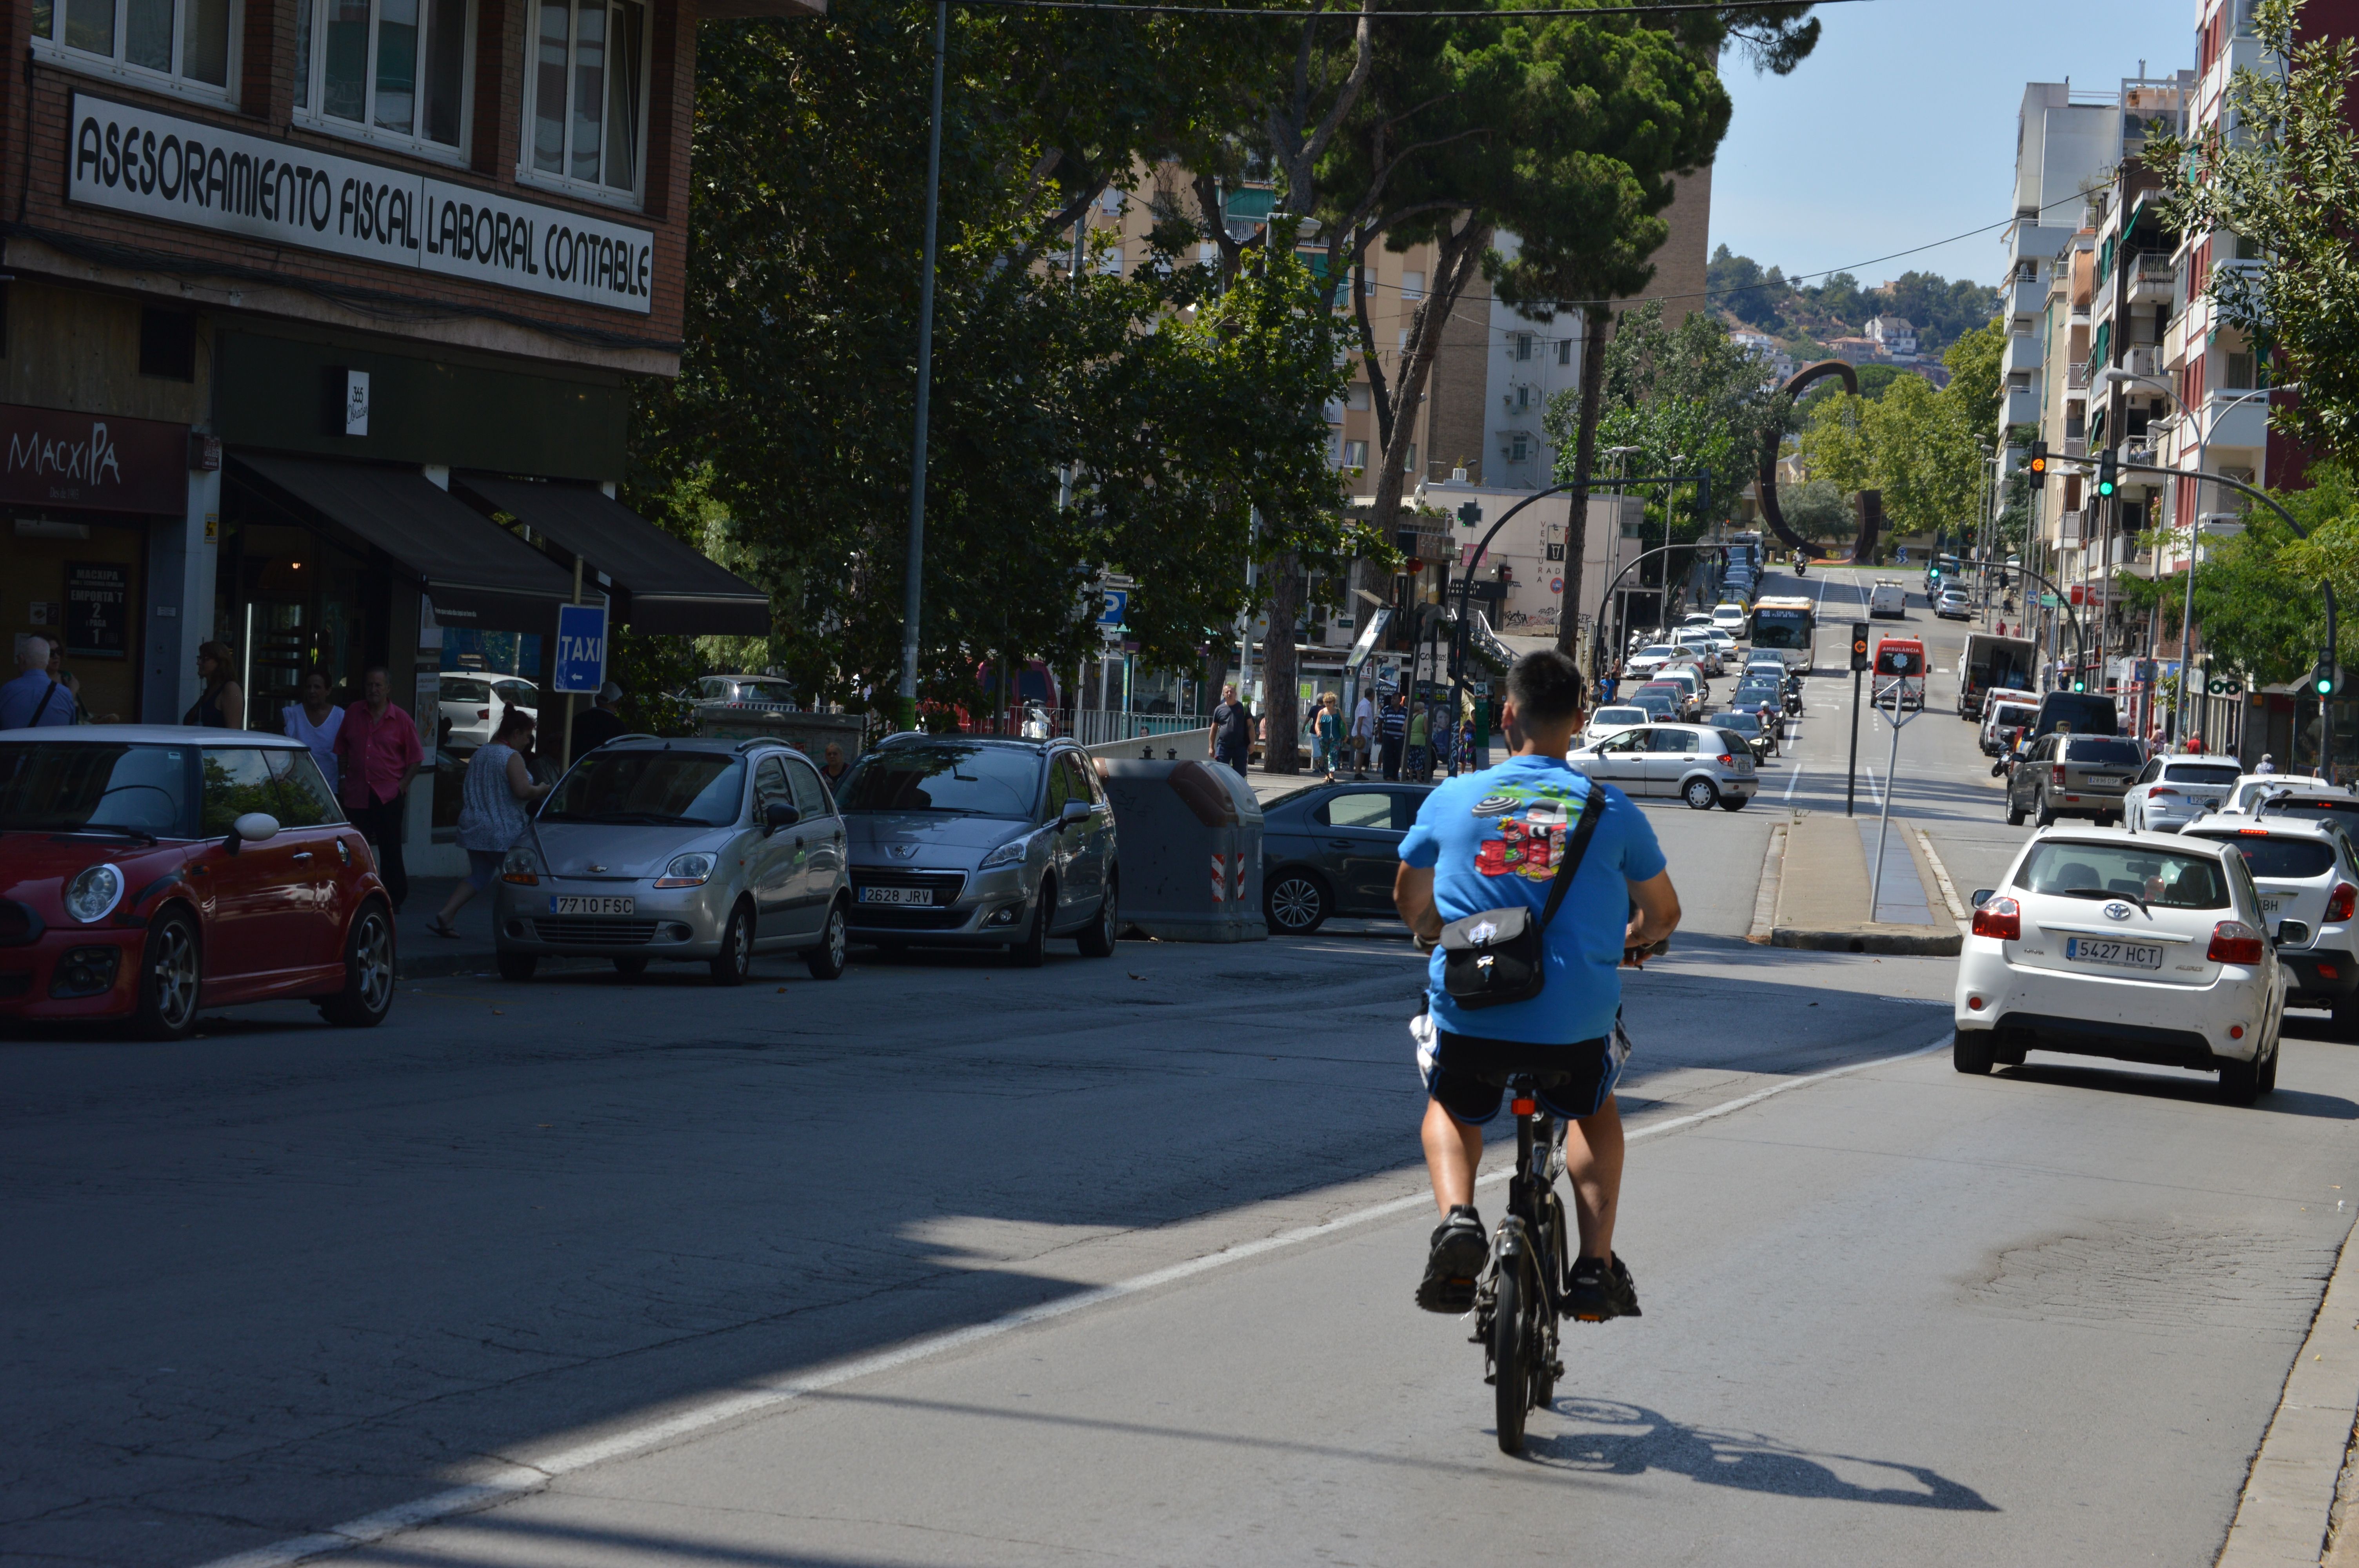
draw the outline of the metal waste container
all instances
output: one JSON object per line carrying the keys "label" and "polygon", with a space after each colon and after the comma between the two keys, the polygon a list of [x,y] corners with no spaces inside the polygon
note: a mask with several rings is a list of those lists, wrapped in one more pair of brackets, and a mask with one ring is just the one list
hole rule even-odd
{"label": "metal waste container", "polygon": [[1103,758],[1096,761],[1114,810],[1120,856],[1122,915],[1125,923],[1153,937],[1174,941],[1234,942],[1266,939],[1262,906],[1263,811],[1245,781],[1225,765],[1205,762]]}

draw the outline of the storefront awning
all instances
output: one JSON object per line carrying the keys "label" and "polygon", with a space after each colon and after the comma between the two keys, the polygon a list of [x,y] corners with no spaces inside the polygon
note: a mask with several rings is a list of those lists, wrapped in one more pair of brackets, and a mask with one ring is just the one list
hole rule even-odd
{"label": "storefront awning", "polygon": [[290,502],[355,535],[393,560],[428,590],[437,621],[445,625],[531,632],[554,630],[557,608],[572,598],[571,576],[543,555],[411,470],[353,463],[236,454],[230,459],[233,478],[250,483],[284,504]]}
{"label": "storefront awning", "polygon": [[615,590],[617,622],[645,633],[768,635],[772,627],[767,596],[680,540],[593,488],[573,484],[508,480],[463,473],[453,477],[453,488],[518,519],[566,552],[608,576]]}

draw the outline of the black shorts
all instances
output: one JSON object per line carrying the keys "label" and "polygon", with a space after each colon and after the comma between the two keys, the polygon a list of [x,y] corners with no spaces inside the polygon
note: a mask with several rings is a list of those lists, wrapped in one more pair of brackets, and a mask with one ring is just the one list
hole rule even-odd
{"label": "black shorts", "polygon": [[1625,1055],[1610,1036],[1563,1045],[1540,1045],[1437,1031],[1431,1054],[1420,1053],[1420,1071],[1429,1095],[1456,1120],[1472,1126],[1488,1122],[1498,1114],[1508,1077],[1527,1073],[1536,1079],[1538,1099],[1554,1117],[1576,1121],[1597,1112],[1614,1090]]}

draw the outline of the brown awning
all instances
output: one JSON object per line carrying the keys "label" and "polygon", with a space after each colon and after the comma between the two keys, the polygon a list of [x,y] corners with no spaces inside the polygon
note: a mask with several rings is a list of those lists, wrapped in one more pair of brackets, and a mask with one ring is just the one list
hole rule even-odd
{"label": "brown awning", "polygon": [[445,625],[526,632],[553,632],[557,608],[572,598],[571,576],[552,560],[427,480],[415,469],[237,453],[230,456],[228,477],[280,506],[307,510],[350,532],[391,559],[429,594],[437,621]]}
{"label": "brown awning", "polygon": [[591,486],[504,479],[468,473],[453,475],[453,493],[463,493],[485,508],[512,515],[565,552],[606,575],[614,587],[615,622],[647,633],[767,635],[772,628],[767,596],[678,538]]}

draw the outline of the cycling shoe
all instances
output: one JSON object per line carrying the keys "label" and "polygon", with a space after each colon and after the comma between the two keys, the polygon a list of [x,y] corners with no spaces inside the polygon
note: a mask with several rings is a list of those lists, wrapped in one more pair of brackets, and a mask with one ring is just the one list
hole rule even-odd
{"label": "cycling shoe", "polygon": [[1568,1317],[1585,1322],[1603,1322],[1616,1317],[1642,1315],[1629,1272],[1618,1254],[1608,1261],[1588,1257],[1578,1258],[1569,1271],[1563,1313]]}
{"label": "cycling shoe", "polygon": [[1476,1280],[1487,1259],[1489,1246],[1479,1215],[1472,1205],[1455,1206],[1432,1235],[1425,1274],[1415,1293],[1417,1306],[1430,1312],[1458,1315],[1473,1308]]}

